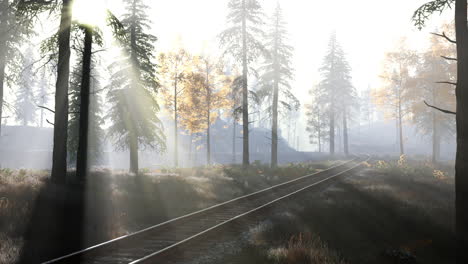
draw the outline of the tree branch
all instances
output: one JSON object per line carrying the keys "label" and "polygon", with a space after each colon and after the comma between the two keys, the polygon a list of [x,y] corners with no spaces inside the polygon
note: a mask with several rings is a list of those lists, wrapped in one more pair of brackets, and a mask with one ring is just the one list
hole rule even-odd
{"label": "tree branch", "polygon": [[448,84],[452,85],[457,86],[457,83],[456,82],[444,81],[439,81],[441,82],[436,82],[436,84]]}
{"label": "tree branch", "polygon": [[430,33],[433,35],[438,36],[444,38],[451,43],[456,44],[457,42],[457,41],[452,39],[447,36],[445,32],[441,33],[443,34],[435,33]]}
{"label": "tree branch", "polygon": [[451,114],[456,115],[456,112],[451,111],[439,108],[435,106],[433,106],[429,104],[425,101],[424,100],[425,105],[429,107],[437,110],[442,112],[446,114]]}
{"label": "tree branch", "polygon": [[54,123],[50,122],[47,118],[46,121],[46,122],[53,126],[55,126]]}
{"label": "tree branch", "polygon": [[457,58],[455,58],[444,56],[440,56],[443,58],[450,61],[457,61]]}
{"label": "tree branch", "polygon": [[36,106],[38,107],[49,111],[55,114],[55,111],[47,107],[43,106]]}

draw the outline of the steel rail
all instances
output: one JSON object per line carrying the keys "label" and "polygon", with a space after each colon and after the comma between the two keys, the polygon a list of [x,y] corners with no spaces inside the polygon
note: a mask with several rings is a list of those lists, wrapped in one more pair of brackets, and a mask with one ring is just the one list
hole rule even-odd
{"label": "steel rail", "polygon": [[[136,232],[131,234],[114,239],[88,248],[64,256],[42,263],[45,264],[70,263],[82,263],[77,260],[84,260],[85,264],[87,259],[97,255],[101,252],[111,251],[124,243],[136,242],[139,238],[143,238],[154,231],[162,230],[184,222],[197,217],[208,215],[211,213],[215,214],[217,209],[221,209],[226,206],[236,204],[236,202],[240,202],[270,194],[274,191],[310,178],[331,172],[332,170],[340,168],[359,160],[359,156],[350,160],[339,164],[318,172],[300,177],[271,187],[240,197],[182,216],[175,218]],[[133,264],[145,263],[156,256],[178,247],[196,238],[198,238],[212,231],[268,206],[281,200],[285,199],[321,183],[328,181],[341,175],[355,168],[361,166],[362,160],[359,164],[326,178],[305,187],[292,192],[286,195],[263,204],[263,205],[242,213],[202,231],[172,244],[171,245],[140,259],[130,262]]]}

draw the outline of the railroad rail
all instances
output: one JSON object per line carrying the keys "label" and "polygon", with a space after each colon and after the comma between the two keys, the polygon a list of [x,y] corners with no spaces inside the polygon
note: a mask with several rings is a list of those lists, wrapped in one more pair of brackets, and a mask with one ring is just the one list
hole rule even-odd
{"label": "railroad rail", "polygon": [[169,262],[167,256],[171,254],[177,256],[174,252],[192,243],[198,243],[209,238],[221,230],[231,227],[231,233],[233,230],[231,226],[247,220],[256,215],[261,215],[268,208],[280,202],[293,197],[313,187],[329,183],[350,171],[358,168],[371,158],[367,156],[359,156],[325,170],[308,175],[241,197],[183,216],[168,221],[122,237],[52,260],[42,263],[46,264],[59,264],[63,263],[72,264],[125,264],[139,264]]}

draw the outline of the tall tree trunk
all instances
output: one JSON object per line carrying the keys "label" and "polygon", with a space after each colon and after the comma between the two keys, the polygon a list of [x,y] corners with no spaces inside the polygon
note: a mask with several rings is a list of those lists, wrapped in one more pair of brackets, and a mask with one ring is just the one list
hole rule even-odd
{"label": "tall tree trunk", "polygon": [[456,32],[458,61],[457,72],[458,80],[456,89],[457,113],[457,146],[456,169],[455,183],[456,187],[456,226],[457,248],[457,264],[468,263],[468,39],[467,16],[467,0],[456,0],[455,9]]}
{"label": "tall tree trunk", "polygon": [[176,169],[179,165],[178,156],[178,112],[177,114],[178,108],[178,92],[177,88],[178,82],[178,77],[176,72],[176,75],[174,87],[174,165]]}
{"label": "tall tree trunk", "polygon": [[233,120],[233,130],[232,147],[232,160],[233,164],[236,164],[236,137],[237,121],[234,117]]}
{"label": "tall tree trunk", "polygon": [[136,175],[138,175],[139,170],[138,143],[138,139],[133,130],[133,129],[129,132],[129,142],[130,162],[130,172]]}
{"label": "tall tree trunk", "polygon": [[69,85],[70,63],[70,41],[71,21],[72,13],[70,0],[62,0],[61,20],[58,35],[58,45],[59,49],[58,54],[57,79],[56,87],[55,102],[54,132],[53,147],[53,160],[51,176],[52,181],[60,184],[65,183],[67,170],[67,148],[68,126],[68,93]]}
{"label": "tall tree trunk", "polygon": [[188,150],[189,148],[188,160],[191,167],[193,166],[192,151],[193,134],[193,133],[194,132],[190,132],[190,138],[189,145]]}
{"label": "tall tree trunk", "polygon": [[[139,64],[138,59],[136,53],[137,44],[136,35],[136,0],[133,0],[132,7],[132,21],[130,27],[130,43],[131,47],[130,54],[131,61],[135,76],[134,76],[132,81],[131,90],[140,89],[137,84],[139,76]],[[129,112],[130,120],[129,137],[130,166],[130,172],[139,175],[139,145],[138,143],[139,133],[136,123],[132,120],[132,116]],[[135,95],[139,93],[135,91]]]}
{"label": "tall tree trunk", "polygon": [[4,92],[5,72],[7,61],[6,62],[7,50],[7,34],[5,34],[8,30],[8,25],[7,21],[9,16],[8,12],[9,8],[7,0],[2,0],[0,8],[1,12],[0,21],[0,138],[2,134],[3,114]]}
{"label": "tall tree trunk", "polygon": [[332,103],[332,106],[330,110],[330,126],[329,137],[329,141],[330,155],[334,155],[335,153],[335,119],[334,106]]}
{"label": "tall tree trunk", "polygon": [[[278,111],[279,89],[279,78],[280,76],[278,56],[278,39],[276,36],[275,40],[273,56],[274,73],[273,88],[272,116],[272,134],[271,157],[271,167],[273,168],[277,167],[278,163]],[[279,20],[277,16],[276,27],[276,31],[275,35],[278,36]]]}
{"label": "tall tree trunk", "polygon": [[437,163],[440,153],[440,140],[439,129],[437,119],[437,113],[433,112],[432,117],[433,127],[433,131],[432,150],[432,163],[435,164]]}
{"label": "tall tree trunk", "polygon": [[402,112],[401,99],[399,99],[398,119],[399,138],[400,156],[404,155],[405,153],[404,146],[403,127],[403,117]]}
{"label": "tall tree trunk", "polygon": [[84,26],[85,35],[84,42],[83,60],[81,82],[79,124],[79,132],[77,156],[77,177],[82,181],[86,180],[88,171],[88,148],[89,126],[89,116],[90,94],[91,65],[92,57],[93,29],[88,26]]}
{"label": "tall tree trunk", "polygon": [[211,116],[211,92],[209,74],[209,65],[207,61],[206,63],[206,83],[207,101],[207,166],[211,165],[211,140],[210,136]]}
{"label": "tall tree trunk", "polygon": [[[249,150],[249,120],[248,97],[248,73],[247,50],[247,29],[246,20],[245,14],[242,19],[242,29],[243,53],[242,57],[243,69],[243,76],[242,99],[242,104],[243,126],[243,166],[244,168],[248,167],[250,163]],[[244,15],[246,11],[246,0],[242,0],[242,4]]]}
{"label": "tall tree trunk", "polygon": [[6,44],[3,40],[1,44],[0,42],[0,138],[2,135],[3,113],[4,87],[5,76],[6,60]]}
{"label": "tall tree trunk", "polygon": [[349,145],[348,130],[347,117],[346,108],[343,112],[343,135],[344,151],[345,155],[349,155]]}

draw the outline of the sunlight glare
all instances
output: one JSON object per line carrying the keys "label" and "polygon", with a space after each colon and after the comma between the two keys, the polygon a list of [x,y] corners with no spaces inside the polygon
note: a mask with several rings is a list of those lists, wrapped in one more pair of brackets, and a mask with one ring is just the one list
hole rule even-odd
{"label": "sunlight glare", "polygon": [[101,26],[105,25],[106,12],[107,8],[107,0],[101,0],[97,1],[89,0],[75,0],[73,6],[73,16],[75,20],[82,24],[101,27]]}

